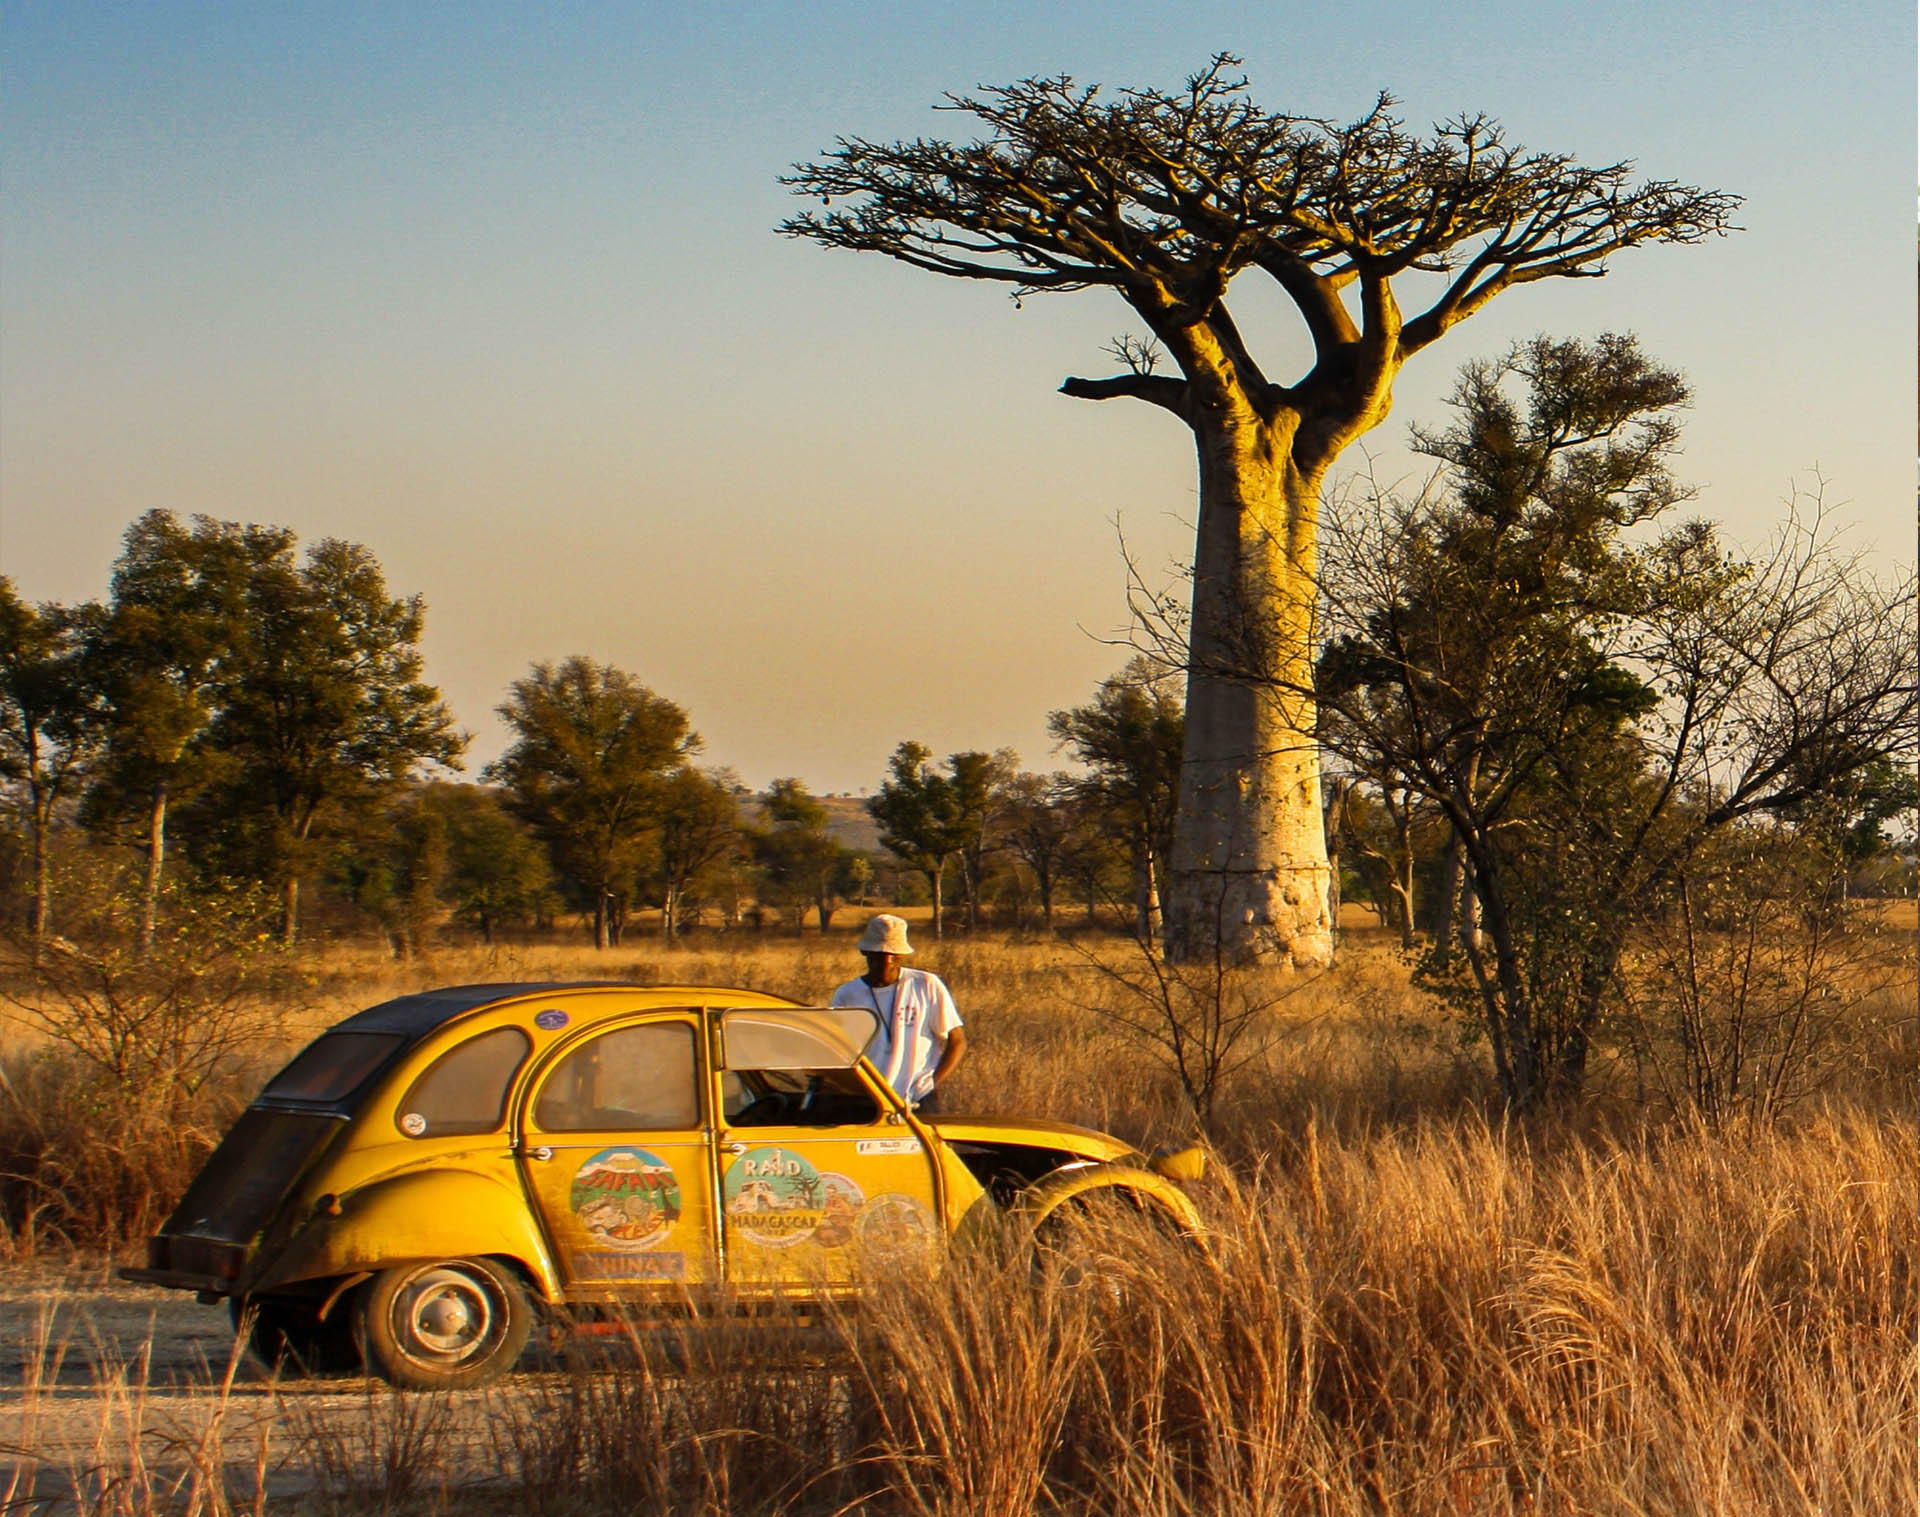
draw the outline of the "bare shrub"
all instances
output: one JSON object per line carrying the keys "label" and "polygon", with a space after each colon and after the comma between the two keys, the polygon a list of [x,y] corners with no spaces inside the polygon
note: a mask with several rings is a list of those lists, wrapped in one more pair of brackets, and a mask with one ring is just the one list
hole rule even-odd
{"label": "bare shrub", "polygon": [[0,992],[44,1042],[0,1064],[0,1221],[8,1249],[15,1254],[55,1240],[71,1246],[116,1248],[143,1237],[157,1225],[250,1093],[261,1054],[278,1052],[284,1015],[303,992],[299,969],[261,932],[263,894],[171,892],[160,929],[148,948],[141,945],[142,900],[137,889],[109,881],[85,913],[72,909],[74,937],[47,941],[30,984]]}
{"label": "bare shrub", "polygon": [[1173,1073],[1194,1121],[1207,1136],[1216,1134],[1216,1103],[1229,1079],[1261,1058],[1281,1039],[1299,1030],[1276,1016],[1277,1009],[1320,976],[1272,968],[1262,969],[1234,964],[1220,945],[1218,933],[1213,952],[1204,958],[1175,962],[1156,951],[1150,938],[1137,939],[1134,953],[1125,959],[1087,951],[1084,960],[1107,993],[1091,1006]]}
{"label": "bare shrub", "polygon": [[1849,908],[1844,899],[1846,862],[1802,841],[1752,833],[1734,838],[1701,868],[1681,876],[1673,908],[1647,922],[1624,980],[1627,1041],[1640,1079],[1668,1102],[1716,1124],[1742,1116],[1768,1122],[1822,1088],[1861,1052],[1875,1029],[1868,1008],[1914,982],[1911,934],[1886,934],[1869,912]]}
{"label": "bare shrub", "polygon": [[297,963],[276,948],[264,926],[270,903],[264,891],[247,888],[169,893],[161,926],[148,947],[141,942],[144,902],[125,882],[115,882],[92,906],[71,937],[46,945],[30,992],[9,991],[5,997],[47,1036],[91,1068],[124,1100],[151,1102],[191,1101],[230,1058],[274,1028],[280,1013],[300,984]]}

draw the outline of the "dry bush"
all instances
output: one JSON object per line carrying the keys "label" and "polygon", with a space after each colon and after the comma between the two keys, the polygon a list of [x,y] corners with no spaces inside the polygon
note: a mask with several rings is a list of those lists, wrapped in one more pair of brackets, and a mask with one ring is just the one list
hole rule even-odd
{"label": "dry bush", "polygon": [[202,1087],[191,1099],[169,1102],[164,1108],[131,1103],[93,1068],[70,1055],[44,1047],[0,1063],[0,1261],[17,1262],[46,1254],[83,1250],[117,1252],[144,1247],[263,1076],[239,1069]]}
{"label": "dry bush", "polygon": [[1307,1139],[1293,1160],[1211,1188],[1216,1232],[1207,1254],[1142,1228],[1093,1241],[1106,1270],[1096,1277],[1034,1271],[1015,1238],[963,1258],[934,1280],[900,1279],[830,1323],[840,1351],[801,1368],[766,1347],[741,1357],[737,1326],[668,1369],[645,1364],[548,1381],[510,1418],[516,1475],[540,1512],[865,1513],[925,1517],[1024,1517],[1029,1514],[1261,1517],[1277,1512],[1432,1517],[1462,1513],[1876,1512],[1912,1509],[1916,1210],[1911,1126],[1852,1117],[1737,1140],[1696,1127],[1629,1142],[1528,1137],[1479,1125],[1421,1128],[1340,1146]]}
{"label": "dry bush", "polygon": [[602,1512],[664,1517],[685,1513],[740,1514],[787,1510],[852,1510],[879,1485],[847,1452],[863,1441],[844,1392],[844,1378],[792,1341],[794,1325],[771,1326],[722,1315],[708,1324],[645,1328],[619,1322],[627,1352],[576,1352],[569,1371],[496,1398],[492,1433],[498,1464],[521,1511],[558,1517]]}
{"label": "dry bush", "polygon": [[[1674,909],[1645,926],[1625,979],[1623,1025],[1639,1083],[1664,1104],[1718,1123],[1741,1119],[1768,1121],[1837,1083],[1853,1083],[1863,1060],[1892,1033],[1913,1030],[1914,933],[1895,929],[1876,912],[1844,907],[1835,873],[1816,874],[1811,884],[1779,877],[1802,861],[1768,855],[1777,889],[1752,889],[1758,868],[1682,883]],[[1891,1068],[1913,1073],[1912,1060]]]}
{"label": "dry bush", "polygon": [[[1266,1517],[1275,1512],[1407,1517],[1497,1514],[1865,1513],[1915,1509],[1913,1341],[1920,1330],[1916,1137],[1910,1119],[1825,1114],[1796,1129],[1675,1127],[1630,1139],[1430,1121],[1362,1138],[1327,1140],[1313,1127],[1265,1163],[1201,1188],[1214,1233],[1206,1250],[1127,1225],[1087,1238],[1100,1272],[1036,1269],[1018,1234],[992,1240],[931,1279],[901,1277],[805,1339],[776,1324],[733,1320],[656,1335],[639,1355],[516,1379],[450,1407],[446,1399],[370,1392],[357,1409],[282,1393],[297,1439],[274,1479],[306,1492],[294,1509],[817,1517],[856,1510],[874,1517]],[[141,1491],[220,1489],[199,1442],[140,1464]],[[133,1449],[138,1374],[108,1379],[100,1401],[101,1445]]]}

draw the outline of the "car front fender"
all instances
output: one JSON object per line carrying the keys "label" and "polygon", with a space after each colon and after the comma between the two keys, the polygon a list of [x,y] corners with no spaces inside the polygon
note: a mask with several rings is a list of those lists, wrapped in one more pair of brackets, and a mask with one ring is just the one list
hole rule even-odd
{"label": "car front fender", "polygon": [[549,1302],[560,1299],[559,1279],[551,1254],[519,1190],[486,1176],[466,1171],[422,1170],[380,1180],[336,1197],[322,1197],[309,1220],[270,1258],[263,1261],[245,1290],[255,1295],[302,1282],[379,1270],[395,1263],[495,1255],[523,1265],[538,1292]]}
{"label": "car front fender", "polygon": [[1121,1163],[1089,1163],[1068,1166],[1047,1175],[1017,1196],[1011,1213],[1032,1226],[1093,1192],[1110,1189],[1126,1190],[1149,1214],[1156,1213],[1173,1224],[1183,1236],[1200,1240],[1206,1231],[1197,1209],[1184,1192],[1169,1179],[1134,1165]]}

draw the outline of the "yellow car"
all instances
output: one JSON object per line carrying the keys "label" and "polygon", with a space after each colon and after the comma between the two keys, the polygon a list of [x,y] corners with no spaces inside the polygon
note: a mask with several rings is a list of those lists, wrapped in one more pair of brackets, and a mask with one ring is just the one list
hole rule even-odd
{"label": "yellow car", "polygon": [[1199,1216],[1174,1180],[1198,1178],[1197,1149],[1149,1160],[1112,1137],[1063,1124],[922,1117],[898,1099],[864,1053],[879,1027],[867,1008],[809,1008],[753,991],[604,984],[514,984],[455,987],[398,998],[341,1021],[294,1057],[236,1122],[128,1278],[227,1301],[269,1361],[289,1356],[315,1370],[364,1364],[400,1386],[475,1385],[508,1371],[524,1348],[536,1315],[575,1325],[611,1308],[685,1312],[712,1303],[857,1291],[862,1261],[937,1257],[937,1247],[1010,1211],[1036,1222],[1099,1191],[1116,1192],[1172,1229],[1198,1236]]}

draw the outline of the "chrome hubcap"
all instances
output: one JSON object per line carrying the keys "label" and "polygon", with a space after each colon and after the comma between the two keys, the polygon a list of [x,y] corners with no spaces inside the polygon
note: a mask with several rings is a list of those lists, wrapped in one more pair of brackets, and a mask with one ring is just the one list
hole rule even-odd
{"label": "chrome hubcap", "polygon": [[413,1359],[441,1365],[466,1359],[489,1343],[496,1321],[493,1300],[484,1283],[460,1270],[437,1266],[420,1273],[399,1294],[396,1305],[405,1330],[399,1335]]}

